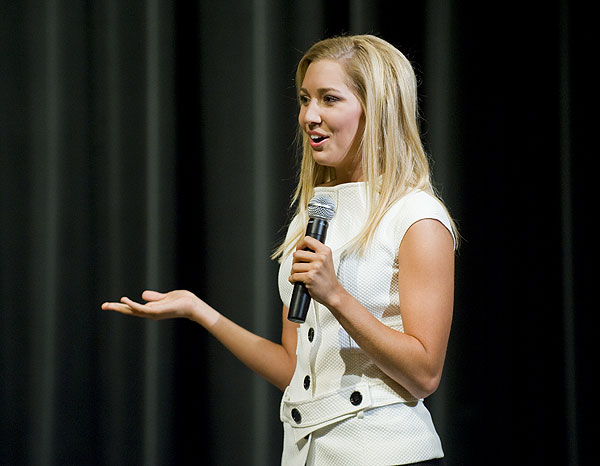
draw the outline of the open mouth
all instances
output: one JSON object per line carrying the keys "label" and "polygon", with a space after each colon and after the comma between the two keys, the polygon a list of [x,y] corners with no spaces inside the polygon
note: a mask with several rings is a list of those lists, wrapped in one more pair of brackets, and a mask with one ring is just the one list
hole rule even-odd
{"label": "open mouth", "polygon": [[325,136],[315,135],[310,135],[310,141],[311,145],[315,146],[319,145],[329,137]]}

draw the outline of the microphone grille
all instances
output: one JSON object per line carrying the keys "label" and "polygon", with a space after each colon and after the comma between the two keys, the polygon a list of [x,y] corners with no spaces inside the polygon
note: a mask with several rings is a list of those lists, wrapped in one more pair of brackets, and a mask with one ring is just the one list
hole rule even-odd
{"label": "microphone grille", "polygon": [[332,219],[335,213],[336,206],[335,203],[331,197],[327,195],[320,194],[315,196],[309,201],[308,206],[308,213],[310,218],[320,218],[329,221]]}

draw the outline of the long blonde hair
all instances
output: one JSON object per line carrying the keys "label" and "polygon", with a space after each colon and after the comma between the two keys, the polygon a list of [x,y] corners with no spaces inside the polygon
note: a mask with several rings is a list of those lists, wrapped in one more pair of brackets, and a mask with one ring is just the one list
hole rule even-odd
{"label": "long blonde hair", "polygon": [[[296,74],[296,89],[300,89],[309,65],[319,60],[334,60],[341,64],[347,76],[346,85],[351,89],[361,104],[365,118],[365,126],[360,145],[363,178],[366,182],[369,214],[363,229],[352,243],[350,249],[362,253],[371,240],[380,221],[394,203],[410,190],[421,190],[437,197],[432,184],[429,163],[421,139],[418,125],[417,84],[414,71],[408,59],[396,48],[384,40],[372,35],[330,37],[314,44],[298,63]],[[292,205],[297,203],[295,214],[305,221],[298,223],[297,231],[292,232],[273,254],[273,258],[282,259],[304,235],[304,229],[308,220],[307,206],[314,193],[314,187],[336,180],[334,168],[317,165],[314,160],[306,133],[300,127],[298,136],[302,143],[302,159],[298,184],[292,199]]]}

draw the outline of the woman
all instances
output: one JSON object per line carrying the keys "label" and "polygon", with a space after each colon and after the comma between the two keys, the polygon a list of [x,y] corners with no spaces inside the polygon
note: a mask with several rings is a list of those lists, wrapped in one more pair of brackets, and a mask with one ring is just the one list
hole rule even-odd
{"label": "woman", "polygon": [[[152,291],[143,292],[144,305],[123,297],[120,303],[105,303],[102,308],[150,318],[186,317],[202,325],[253,370],[284,391],[280,410],[285,434],[282,465],[352,465],[439,464],[444,452],[422,399],[434,392],[440,381],[452,319],[455,234],[453,223],[432,188],[428,163],[418,132],[416,80],[410,63],[398,50],[378,37],[366,35],[331,38],[315,44],[299,62],[296,79],[300,106],[299,125],[303,143],[303,157],[299,182],[294,199],[298,207],[285,240],[273,256],[280,260],[279,287],[283,303],[281,345],[264,339],[236,325],[188,291],[179,290],[164,294]],[[337,207],[329,226],[327,245],[304,235],[308,220],[307,203],[316,194],[330,195]],[[294,282],[304,282],[313,300],[304,324],[299,325],[286,319],[292,291]]]}

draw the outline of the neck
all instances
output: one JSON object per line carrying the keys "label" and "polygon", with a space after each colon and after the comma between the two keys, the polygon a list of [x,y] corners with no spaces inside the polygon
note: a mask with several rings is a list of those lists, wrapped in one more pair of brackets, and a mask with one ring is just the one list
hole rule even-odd
{"label": "neck", "polygon": [[355,182],[364,181],[364,179],[362,171],[362,167],[358,166],[351,170],[346,170],[338,168],[335,169],[335,178],[326,184],[331,186],[348,183]]}

